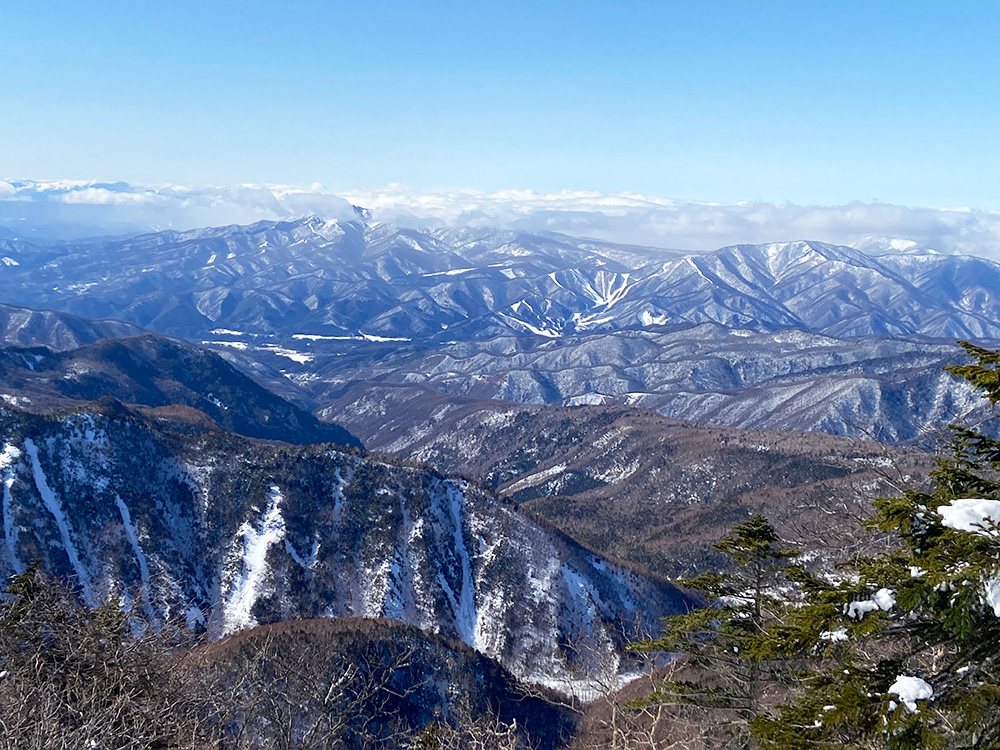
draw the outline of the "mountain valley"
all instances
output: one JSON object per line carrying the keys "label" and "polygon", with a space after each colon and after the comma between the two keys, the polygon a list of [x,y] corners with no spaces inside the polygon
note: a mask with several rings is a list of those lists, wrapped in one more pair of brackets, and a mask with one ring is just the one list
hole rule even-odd
{"label": "mountain valley", "polygon": [[[243,680],[228,661],[254,645],[328,641],[339,655],[369,638],[357,621],[386,622],[383,644],[397,639],[430,656],[420,677],[475,695],[454,664],[492,675],[502,705],[516,704],[507,679],[553,690],[546,705],[592,700],[636,676],[641,660],[623,650],[626,643],[659,632],[661,617],[681,613],[703,601],[670,581],[730,564],[713,545],[732,525],[764,512],[813,573],[837,580],[836,562],[869,554],[874,537],[856,529],[875,497],[925,487],[946,424],[979,422],[990,413],[967,383],[941,370],[965,356],[952,339],[1000,340],[1000,266],[981,260],[919,252],[876,254],[814,242],[738,245],[698,256],[566,237],[480,229],[414,230],[372,223],[362,210],[352,222],[309,219],[46,245],[1,239],[0,378],[3,489],[0,575],[20,574],[32,564],[73,584],[90,606],[115,596],[150,624],[175,622],[229,646],[207,647],[227,680]],[[557,711],[550,717],[564,743],[569,720]],[[420,730],[432,714],[410,705]]]}

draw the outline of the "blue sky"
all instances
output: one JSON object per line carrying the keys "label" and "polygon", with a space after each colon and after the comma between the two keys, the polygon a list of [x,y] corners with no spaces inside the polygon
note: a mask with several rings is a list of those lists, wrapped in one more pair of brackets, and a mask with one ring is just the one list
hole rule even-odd
{"label": "blue sky", "polygon": [[695,200],[819,204],[856,201],[1000,209],[1000,11],[991,3],[851,2],[433,2],[117,2],[36,2],[0,3],[0,178],[56,178],[201,185],[250,183],[321,184],[335,191],[400,182],[419,190],[444,188],[625,191]]}

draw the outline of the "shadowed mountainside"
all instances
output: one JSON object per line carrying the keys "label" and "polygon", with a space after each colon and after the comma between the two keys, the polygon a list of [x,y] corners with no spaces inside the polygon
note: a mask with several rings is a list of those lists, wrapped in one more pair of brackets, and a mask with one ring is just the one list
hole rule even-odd
{"label": "shadowed mountainside", "polygon": [[162,417],[177,417],[181,406],[200,412],[220,428],[249,437],[277,440],[298,444],[327,442],[360,447],[358,439],[336,424],[319,422],[312,414],[268,391],[213,352],[151,334],[118,339],[106,339],[69,351],[55,352],[42,348],[0,348],[0,393],[6,402],[36,411],[68,406],[111,396],[123,402],[152,409]]}

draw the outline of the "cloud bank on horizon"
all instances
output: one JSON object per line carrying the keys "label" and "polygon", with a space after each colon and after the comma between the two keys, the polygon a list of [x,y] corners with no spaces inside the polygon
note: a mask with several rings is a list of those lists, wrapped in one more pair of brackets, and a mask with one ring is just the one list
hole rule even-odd
{"label": "cloud bank on horizon", "polygon": [[732,244],[808,239],[872,249],[903,250],[915,247],[1000,259],[1000,212],[961,208],[926,208],[862,202],[816,206],[752,202],[706,203],[633,194],[569,191],[542,193],[525,190],[486,192],[469,189],[426,191],[393,184],[379,189],[331,191],[319,186],[242,185],[234,187],[147,186],[79,181],[0,181],[0,228],[16,236],[64,239],[168,229],[184,230],[202,227],[288,219],[310,214],[336,219],[357,218],[353,206],[369,209],[373,219],[421,229],[449,226],[497,227],[534,232],[555,232],[616,242],[703,252]]}

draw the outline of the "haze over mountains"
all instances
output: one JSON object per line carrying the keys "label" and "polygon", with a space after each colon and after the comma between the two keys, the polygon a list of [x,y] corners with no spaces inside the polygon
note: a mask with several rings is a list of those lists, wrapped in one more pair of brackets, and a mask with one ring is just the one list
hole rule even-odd
{"label": "haze over mountains", "polygon": [[792,238],[814,238],[862,249],[912,247],[998,259],[1000,219],[995,212],[965,207],[924,208],[880,202],[860,202],[820,205],[743,201],[735,203],[702,202],[629,192],[503,190],[492,192],[470,189],[419,190],[398,183],[370,189],[331,191],[319,185],[251,184],[228,186],[141,185],[123,182],[0,179],[0,232],[47,241],[71,241],[85,237],[105,237],[170,229],[185,231],[201,227],[251,223],[259,220],[286,221],[310,214],[336,219],[353,219],[354,206],[364,206],[374,221],[421,229],[446,227],[503,228],[529,233],[555,232],[610,241],[702,252],[737,243],[763,243]]}

